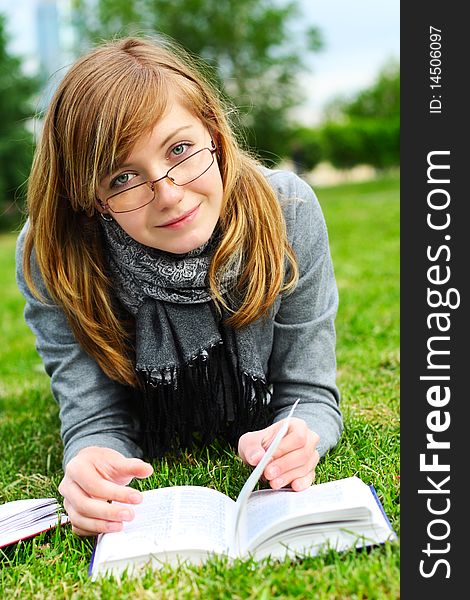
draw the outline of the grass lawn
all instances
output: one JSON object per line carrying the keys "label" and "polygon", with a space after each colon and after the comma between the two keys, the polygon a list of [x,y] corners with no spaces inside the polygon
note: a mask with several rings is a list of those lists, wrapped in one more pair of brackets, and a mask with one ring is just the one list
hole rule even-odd
{"label": "grass lawn", "polygon": [[[338,446],[323,459],[317,469],[317,482],[355,475],[374,485],[395,530],[399,533],[399,179],[393,177],[364,183],[357,183],[316,190],[326,218],[340,296],[337,330],[338,383],[342,394],[342,408],[345,419],[345,432]],[[79,539],[65,526],[0,550],[0,597],[8,599],[67,598],[81,599],[150,598],[203,598],[232,599],[309,598],[337,600],[400,598],[399,543],[387,544],[367,551],[338,553],[332,551],[294,563],[287,561],[238,561],[229,565],[222,559],[211,560],[201,567],[189,566],[146,573],[135,579],[125,579],[119,583],[111,578],[92,583],[86,574],[93,546],[93,538]],[[49,380],[35,351],[33,337],[23,320],[23,302],[14,280],[14,235],[2,234],[0,238],[0,327],[2,343],[0,347],[0,502],[29,497],[60,496],[56,490],[61,477],[61,446],[57,408],[49,390]],[[186,484],[210,486],[236,498],[249,472],[238,458],[222,447],[215,445],[211,448],[186,455],[179,462],[171,458],[155,463],[155,475],[141,484],[142,489],[163,485]]]}

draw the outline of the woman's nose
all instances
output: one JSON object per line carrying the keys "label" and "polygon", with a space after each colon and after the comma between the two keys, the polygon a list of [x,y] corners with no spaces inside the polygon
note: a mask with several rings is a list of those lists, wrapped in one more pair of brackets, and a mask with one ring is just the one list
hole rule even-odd
{"label": "woman's nose", "polygon": [[170,177],[165,177],[154,182],[154,189],[156,204],[159,209],[169,207],[181,201],[184,195],[184,187],[175,185]]}

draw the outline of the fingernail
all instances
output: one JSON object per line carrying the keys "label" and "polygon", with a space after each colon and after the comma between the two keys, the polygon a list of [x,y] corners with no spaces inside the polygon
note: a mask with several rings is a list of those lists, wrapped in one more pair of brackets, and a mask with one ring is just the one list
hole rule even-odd
{"label": "fingernail", "polygon": [[142,500],[142,495],[138,492],[131,492],[129,495],[129,502],[134,503],[140,503]]}
{"label": "fingernail", "polygon": [[262,457],[264,455],[264,451],[260,450],[258,450],[250,456],[249,460],[250,464],[254,464],[258,462]]}
{"label": "fingernail", "polygon": [[123,510],[118,513],[118,519],[125,521],[129,521],[132,520],[132,516],[131,512],[127,510]]}
{"label": "fingernail", "polygon": [[109,532],[114,532],[121,531],[123,527],[122,524],[123,523],[115,522],[108,522],[106,526],[106,530]]}
{"label": "fingernail", "polygon": [[270,468],[267,471],[267,476],[271,479],[275,478],[276,477],[280,474],[280,468],[275,466]]}

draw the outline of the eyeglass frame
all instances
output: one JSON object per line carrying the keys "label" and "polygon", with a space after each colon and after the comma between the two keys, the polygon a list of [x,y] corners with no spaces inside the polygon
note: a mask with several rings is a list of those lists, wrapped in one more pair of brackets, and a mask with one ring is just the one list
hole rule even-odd
{"label": "eyeglass frame", "polygon": [[[125,190],[122,190],[111,195],[106,199],[105,203],[98,199],[100,206],[104,209],[108,209],[115,214],[121,214],[135,211],[151,203],[155,198],[155,184],[167,178],[176,186],[181,187],[188,185],[196,180],[206,173],[211,168],[214,163],[214,155],[217,151],[217,148],[211,139],[212,148],[204,147],[185,158],[169,168],[166,174],[154,180],[149,180],[135,185]],[[212,161],[208,167],[200,174],[196,177],[182,184],[176,183],[173,178],[169,176],[170,172],[194,156],[204,151],[207,150],[211,153]],[[145,203],[137,207],[123,211],[114,211],[109,204],[109,200],[119,195],[133,190],[144,185],[148,185],[153,193],[152,199]]]}

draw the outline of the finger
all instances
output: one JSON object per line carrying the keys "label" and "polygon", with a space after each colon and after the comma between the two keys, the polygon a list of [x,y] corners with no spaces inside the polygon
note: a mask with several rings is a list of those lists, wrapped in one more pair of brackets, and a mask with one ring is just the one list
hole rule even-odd
{"label": "finger", "polygon": [[290,486],[292,487],[292,483],[297,480],[305,478],[307,481],[310,477],[309,486],[313,478],[313,469],[306,473],[304,468],[299,469],[295,469],[286,473],[284,473],[280,476],[276,478],[269,481],[270,487],[275,490]]}
{"label": "finger", "polygon": [[273,458],[276,459],[294,450],[302,448],[310,444],[312,450],[314,449],[319,440],[319,436],[308,428],[304,420],[296,419],[292,420],[285,435],[280,442],[278,446],[273,454]]}
{"label": "finger", "polygon": [[314,466],[311,472],[307,476],[295,479],[291,482],[291,486],[294,491],[301,491],[310,487],[313,483],[315,479],[316,475],[316,467],[320,460],[320,456],[317,450],[315,450],[314,462]]}
{"label": "finger", "polygon": [[90,518],[111,521],[130,521],[135,517],[134,512],[130,506],[119,503],[112,503],[111,501],[89,496],[81,490],[78,484],[75,483],[70,486],[70,493],[64,505],[69,515],[79,515]]}
{"label": "finger", "polygon": [[[286,468],[282,469],[275,465],[265,470],[265,475],[270,484],[275,490],[286,486],[296,479],[308,476],[315,469],[316,463],[312,455],[310,457],[306,457],[303,453],[301,460],[298,455],[293,458]],[[291,464],[293,468],[288,468]]]}
{"label": "finger", "polygon": [[153,466],[137,458],[130,458],[120,457],[117,461],[106,464],[102,467],[98,466],[96,468],[100,475],[105,478],[121,484],[128,484],[133,478],[137,478],[141,479],[150,476],[153,472]]}
{"label": "finger", "polygon": [[266,467],[264,471],[266,478],[270,481],[278,477],[291,471],[304,468],[306,473],[313,465],[313,454],[311,451],[307,451],[304,447],[290,452],[275,460]]}
{"label": "finger", "polygon": [[[255,467],[260,461],[268,449],[277,434],[283,423],[283,421],[279,421],[262,430],[247,433],[242,445],[242,452],[239,452],[245,462]],[[270,458],[271,463],[272,458]]]}
{"label": "finger", "polygon": [[311,457],[305,462],[299,466],[291,469],[282,473],[276,477],[270,479],[270,486],[274,489],[280,489],[290,485],[295,491],[299,491],[311,485],[315,477],[315,470],[319,460],[318,452],[315,450]]}
{"label": "finger", "polygon": [[275,457],[266,474],[269,479],[278,476],[273,472],[281,473],[299,467],[304,464],[309,464],[313,457],[315,456],[317,444],[319,440],[319,436],[307,428],[304,436],[304,431],[292,433],[288,438],[284,447],[284,453]]}
{"label": "finger", "polygon": [[76,497],[78,492],[77,488],[72,485],[75,484],[88,496],[101,499],[117,501],[132,504],[136,504],[142,502],[142,496],[139,491],[109,480],[105,478],[95,469],[84,470],[82,469],[76,471],[71,468],[68,477],[68,483],[66,487],[66,492],[68,496]]}
{"label": "finger", "polygon": [[296,479],[291,482],[291,488],[295,491],[302,491],[309,488],[315,480],[315,469],[313,472],[306,476],[301,478]]}
{"label": "finger", "polygon": [[261,444],[262,448],[266,451],[270,446],[282,425],[283,425],[283,419],[281,421],[274,423],[270,426],[264,430],[264,434],[261,440]]}
{"label": "finger", "polygon": [[82,536],[91,536],[95,535],[95,532],[90,531],[82,529],[79,528],[72,524],[72,531],[75,535]]}
{"label": "finger", "polygon": [[264,431],[256,431],[254,432],[247,432],[240,437],[238,444],[238,453],[242,460],[247,464],[253,466],[257,465],[265,453],[261,443]]}
{"label": "finger", "polygon": [[105,521],[78,516],[76,520],[71,519],[72,525],[72,531],[78,535],[85,536],[96,535],[100,533],[106,533],[122,531],[123,527],[123,522]]}
{"label": "finger", "polygon": [[74,530],[80,530],[79,535],[94,535],[101,532],[105,532],[122,531],[124,522],[131,521],[134,515],[132,511],[128,509],[124,510],[118,505],[113,506],[101,500],[96,500],[90,499],[78,512],[72,505],[64,503],[64,507]]}

